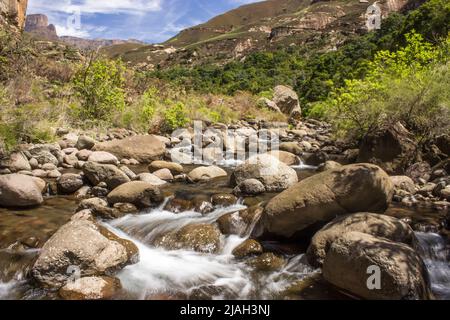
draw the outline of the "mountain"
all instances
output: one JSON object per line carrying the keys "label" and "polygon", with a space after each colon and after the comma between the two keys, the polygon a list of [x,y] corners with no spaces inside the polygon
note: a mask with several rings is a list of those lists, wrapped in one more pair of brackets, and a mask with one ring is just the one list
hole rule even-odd
{"label": "mountain", "polygon": [[[245,5],[218,16],[203,24],[182,31],[177,35],[161,45],[121,46],[106,47],[102,51],[110,57],[119,57],[131,64],[150,69],[178,64],[195,65],[209,62],[222,63],[235,59],[240,59],[249,53],[260,50],[269,50],[292,45],[306,45],[323,50],[333,50],[351,36],[368,32],[366,25],[367,18],[366,13],[370,4],[365,0],[269,0]],[[409,0],[382,0],[377,2],[381,9],[384,17],[395,11],[400,11],[408,4]]]}
{"label": "mountain", "polygon": [[42,14],[33,14],[26,17],[25,29],[24,30],[29,33],[34,35],[42,39],[51,40],[58,40],[58,36],[56,31],[56,27],[52,24],[49,24],[48,17]]}
{"label": "mountain", "polygon": [[77,48],[81,50],[96,50],[101,47],[115,45],[130,43],[142,44],[142,42],[135,40],[119,40],[97,39],[86,39],[68,36],[58,36],[55,26],[49,23],[48,17],[43,14],[34,14],[26,16],[25,32],[27,32],[36,38],[42,40],[59,41]]}
{"label": "mountain", "polygon": [[0,26],[7,26],[19,30],[23,28],[25,21],[26,11],[28,3],[28,0],[0,0]]}

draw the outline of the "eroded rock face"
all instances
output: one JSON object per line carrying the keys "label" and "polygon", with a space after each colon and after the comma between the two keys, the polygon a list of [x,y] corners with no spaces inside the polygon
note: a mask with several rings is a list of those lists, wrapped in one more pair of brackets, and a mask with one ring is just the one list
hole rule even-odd
{"label": "eroded rock face", "polygon": [[48,17],[42,14],[34,14],[26,16],[25,31],[29,32],[37,36],[42,39],[53,40],[57,40],[58,38],[55,26],[53,24],[49,24]]}
{"label": "eroded rock face", "polygon": [[82,277],[109,275],[114,273],[129,264],[137,263],[138,259],[138,249],[132,242],[120,238],[89,220],[73,220],[62,227],[49,239],[42,249],[32,269],[32,275],[40,284],[46,287],[59,288],[67,284],[70,276],[70,268],[76,267]]}
{"label": "eroded rock face", "polygon": [[115,140],[96,144],[93,149],[95,151],[105,151],[113,154],[120,159],[135,159],[141,163],[149,163],[155,160],[159,160],[164,155],[166,148],[163,142],[155,136],[151,135],[139,135],[119,140]]}
{"label": "eroded rock face", "polygon": [[[323,264],[323,275],[326,280],[336,286],[364,299],[414,300],[431,298],[431,292],[426,268],[422,260],[414,250],[405,244],[397,243],[358,232],[349,232],[333,243],[327,253]],[[379,290],[370,290],[368,286],[368,269],[374,266],[381,270],[381,284]]]}
{"label": "eroded rock face", "polygon": [[24,27],[25,20],[28,0],[0,0],[0,19],[4,16],[9,24],[20,29]]}
{"label": "eroded rock face", "polygon": [[384,212],[393,198],[393,185],[388,175],[380,167],[369,164],[355,164],[324,172],[311,177],[300,182],[273,198],[266,206],[261,223],[266,232],[285,237],[290,237],[308,228],[320,227],[340,215],[359,212]]}
{"label": "eroded rock face", "polygon": [[0,207],[26,207],[39,205],[43,203],[42,191],[41,179],[39,179],[25,175],[19,174],[11,174],[0,176]]}
{"label": "eroded rock face", "polygon": [[358,213],[356,214],[348,215],[337,218],[328,224],[314,236],[308,249],[307,254],[308,262],[315,267],[319,267],[323,264],[327,251],[331,246],[334,241],[336,241],[346,233],[355,231],[368,234],[376,237],[388,239],[395,242],[399,242],[411,245],[415,237],[412,229],[404,222],[398,219],[384,215],[369,213]]}

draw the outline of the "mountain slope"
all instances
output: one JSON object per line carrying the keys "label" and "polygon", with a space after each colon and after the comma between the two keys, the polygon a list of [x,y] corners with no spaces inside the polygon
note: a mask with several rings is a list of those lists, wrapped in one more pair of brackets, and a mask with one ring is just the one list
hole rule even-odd
{"label": "mountain slope", "polygon": [[[322,50],[333,50],[350,36],[367,32],[366,23],[367,19],[366,12],[370,4],[362,0],[333,0],[329,1],[305,0],[270,0],[243,6],[216,17],[205,23],[182,31],[176,36],[161,45],[135,47],[129,50],[112,47],[104,48],[103,52],[111,57],[120,58],[141,68],[151,69],[157,67],[165,67],[178,64],[185,65],[195,65],[207,63],[223,63],[235,59],[239,59],[254,51],[270,50],[293,45],[307,45]],[[408,4],[409,0],[382,0],[378,2],[384,17],[392,12],[401,10]]]}

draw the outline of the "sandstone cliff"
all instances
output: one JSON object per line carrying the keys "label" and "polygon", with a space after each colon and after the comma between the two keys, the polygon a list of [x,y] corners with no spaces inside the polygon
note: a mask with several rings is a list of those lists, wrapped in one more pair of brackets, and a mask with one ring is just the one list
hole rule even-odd
{"label": "sandstone cliff", "polygon": [[18,30],[22,29],[24,25],[25,21],[26,13],[28,2],[28,0],[0,0],[0,25],[6,25]]}
{"label": "sandstone cliff", "polygon": [[34,14],[32,15],[28,15],[26,18],[25,31],[33,34],[37,36],[42,39],[51,40],[58,40],[58,38],[55,26],[53,24],[49,24],[48,17],[42,14]]}

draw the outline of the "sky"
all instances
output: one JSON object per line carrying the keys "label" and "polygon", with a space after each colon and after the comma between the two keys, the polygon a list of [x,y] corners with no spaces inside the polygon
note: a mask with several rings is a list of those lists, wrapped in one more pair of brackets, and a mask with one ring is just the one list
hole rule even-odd
{"label": "sky", "polygon": [[111,39],[135,39],[151,43],[159,43],[169,39],[185,28],[205,22],[215,16],[247,3],[256,2],[261,0],[29,0],[27,14],[46,14],[49,18],[49,22],[55,25],[59,36],[73,36],[92,39],[98,38]]}

